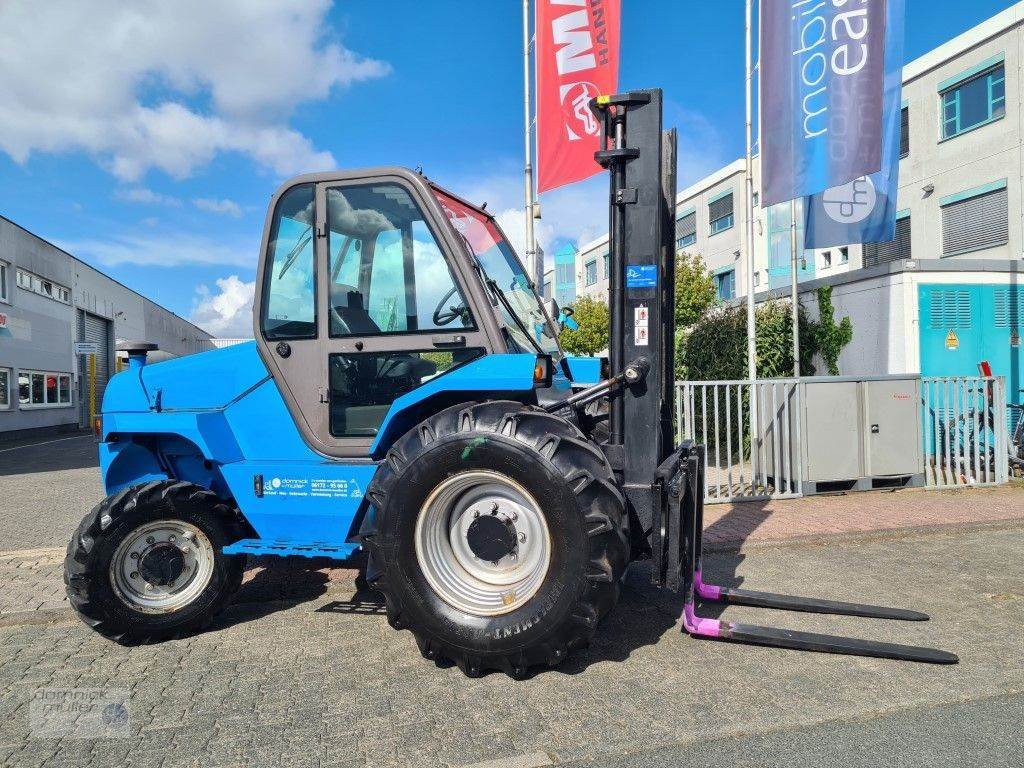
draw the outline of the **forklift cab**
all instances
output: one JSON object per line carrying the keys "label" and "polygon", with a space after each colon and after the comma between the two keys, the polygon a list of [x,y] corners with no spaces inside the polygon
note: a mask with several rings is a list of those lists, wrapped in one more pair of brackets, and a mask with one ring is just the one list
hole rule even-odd
{"label": "forklift cab", "polygon": [[300,177],[276,195],[266,226],[257,290],[254,334],[262,359],[274,377],[305,440],[322,454],[346,458],[366,457],[393,402],[427,382],[488,354],[523,353],[561,356],[554,327],[505,236],[490,215],[407,170],[398,168]]}

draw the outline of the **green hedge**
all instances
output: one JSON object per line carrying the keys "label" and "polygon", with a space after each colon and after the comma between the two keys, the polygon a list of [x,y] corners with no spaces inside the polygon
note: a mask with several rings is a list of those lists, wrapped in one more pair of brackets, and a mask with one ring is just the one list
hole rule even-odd
{"label": "green hedge", "polygon": [[[746,329],[746,306],[716,307],[705,314],[689,333],[679,337],[677,355],[677,376],[692,380],[733,380],[747,378]],[[852,323],[848,317],[836,324],[831,296],[832,288],[825,286],[816,291],[820,315],[817,321],[810,319],[804,306],[799,305],[800,347],[800,369],[802,375],[815,375],[817,371],[812,361],[817,354],[824,360],[829,375],[839,375],[838,360],[841,351],[853,338]],[[759,305],[755,310],[757,371],[757,378],[785,378],[793,375],[792,356],[792,322],[791,307],[787,302],[773,301]]]}

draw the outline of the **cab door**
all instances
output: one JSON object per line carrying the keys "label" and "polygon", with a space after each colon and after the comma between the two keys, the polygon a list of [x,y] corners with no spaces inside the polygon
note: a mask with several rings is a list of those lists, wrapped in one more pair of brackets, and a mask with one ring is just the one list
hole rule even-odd
{"label": "cab door", "polygon": [[365,458],[394,400],[425,383],[493,350],[498,332],[478,284],[426,186],[413,175],[396,169],[395,173],[319,180],[312,185],[314,225],[308,233],[302,225],[306,214],[294,214],[308,198],[308,191],[295,192],[302,197],[291,205],[283,195],[270,228],[261,300],[261,349],[306,440],[317,451],[335,457]]}

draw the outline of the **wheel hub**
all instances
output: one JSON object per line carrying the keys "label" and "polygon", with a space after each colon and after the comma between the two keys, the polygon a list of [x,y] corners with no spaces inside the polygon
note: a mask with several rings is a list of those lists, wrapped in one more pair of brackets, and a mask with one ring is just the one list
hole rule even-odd
{"label": "wheel hub", "polygon": [[417,519],[415,541],[417,559],[426,580],[438,596],[450,605],[471,615],[490,616],[508,613],[520,607],[534,595],[544,581],[551,559],[551,541],[545,517],[536,501],[519,483],[504,475],[486,470],[474,470],[457,474],[441,482],[424,502]]}
{"label": "wheel hub", "polygon": [[494,562],[498,561],[514,552],[518,543],[518,535],[514,526],[510,520],[498,517],[496,513],[476,517],[470,525],[466,534],[468,545],[474,556],[483,560]]}
{"label": "wheel hub", "polygon": [[149,550],[140,560],[138,566],[139,575],[147,582],[159,586],[165,586],[179,579],[186,566],[185,555],[175,546],[168,544],[162,544]]}
{"label": "wheel hub", "polygon": [[127,534],[116,549],[110,562],[109,573],[110,582],[115,592],[126,605],[143,613],[170,613],[189,605],[205,590],[213,575],[215,558],[213,546],[208,537],[197,527],[181,520],[161,520],[144,524]]}

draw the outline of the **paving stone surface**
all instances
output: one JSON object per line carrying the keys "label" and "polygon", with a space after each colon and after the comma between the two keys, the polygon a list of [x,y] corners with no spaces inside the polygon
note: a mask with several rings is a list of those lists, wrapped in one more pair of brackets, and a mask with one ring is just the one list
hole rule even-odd
{"label": "paving stone surface", "polygon": [[[962,662],[953,668],[803,653],[691,639],[679,630],[680,597],[652,589],[643,563],[631,568],[620,604],[605,620],[592,647],[574,655],[560,668],[518,683],[496,673],[474,681],[420,658],[410,634],[388,628],[375,594],[357,588],[358,561],[343,569],[320,560],[253,560],[235,602],[203,634],[151,646],[125,648],[94,634],[68,610],[60,577],[65,539],[100,494],[96,471],[77,442],[68,440],[64,457],[0,454],[0,766],[316,765],[345,767],[507,765],[578,763],[657,764],[680,765],[708,739],[760,738],[764,750],[793,733],[847,732],[857,723],[884,722],[911,745],[923,712],[950,718],[1012,713],[1024,690],[1024,490],[1019,486],[961,491],[878,493],[708,508],[705,573],[718,584],[858,601],[887,602],[930,612],[929,623],[899,623],[705,606],[707,616],[941,647],[960,653]],[[32,737],[32,700],[48,688],[125,689],[128,718],[126,738],[89,739]],[[1024,765],[1023,754],[1000,754],[985,764]]]}
{"label": "paving stone surface", "polygon": [[[718,583],[858,600],[890,601],[932,613],[929,623],[884,622],[727,608],[728,619],[851,634],[948,648],[962,655],[958,667],[937,667],[890,661],[809,654],[691,639],[679,631],[680,598],[651,589],[644,566],[632,569],[620,604],[604,622],[592,647],[571,657],[564,666],[517,683],[497,673],[475,680],[421,659],[409,633],[392,631],[370,600],[335,582],[317,598],[233,605],[203,635],[130,649],[106,641],[66,613],[43,623],[28,621],[0,626],[0,765],[246,765],[457,766],[543,752],[555,764],[696,744],[705,738],[774,732],[835,721],[851,722],[958,702],[984,700],[1024,692],[1024,666],[1020,630],[1024,623],[1024,525],[1005,524],[984,529],[947,528],[891,538],[865,537],[826,544],[802,542],[710,554],[705,569]],[[125,688],[130,721],[127,739],[32,739],[27,714],[39,688]]]}

